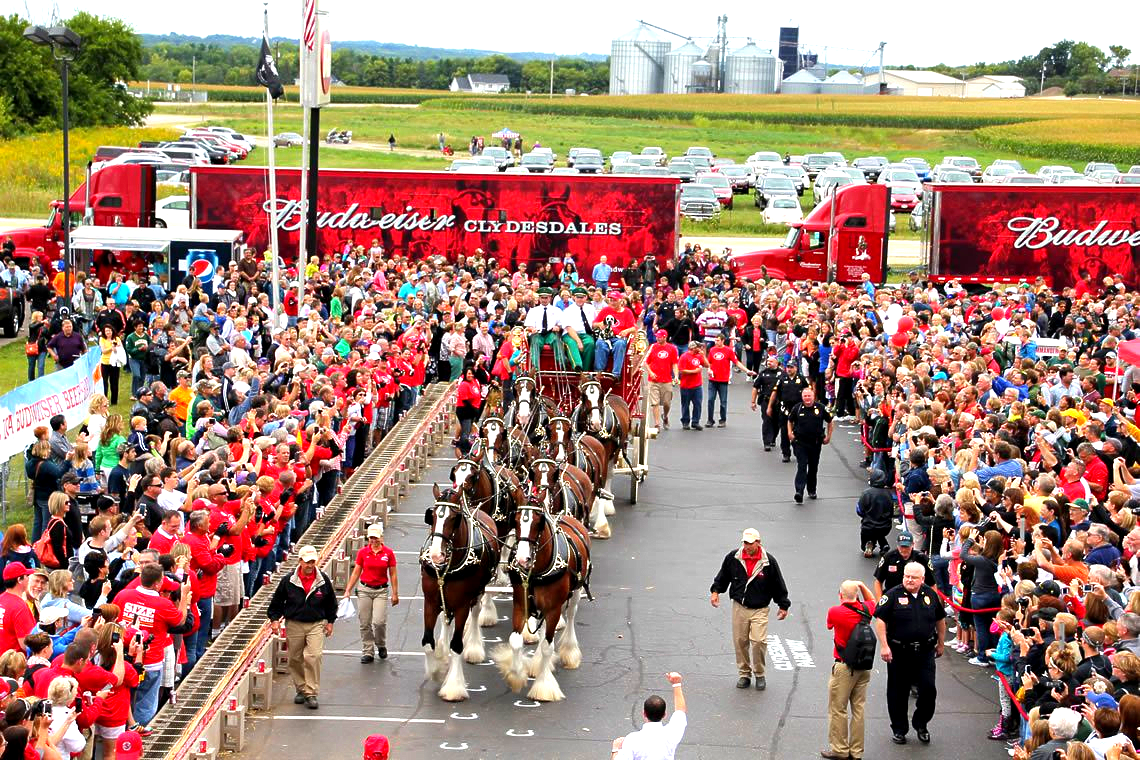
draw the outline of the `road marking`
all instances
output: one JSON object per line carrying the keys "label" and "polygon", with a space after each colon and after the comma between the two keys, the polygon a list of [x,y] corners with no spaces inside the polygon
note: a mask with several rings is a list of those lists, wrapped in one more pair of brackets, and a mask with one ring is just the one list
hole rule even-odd
{"label": "road marking", "polygon": [[420,551],[402,550],[395,550],[394,553],[398,555],[408,555],[419,556],[421,552]]}
{"label": "road marking", "polygon": [[451,746],[449,743],[445,742],[439,745],[440,749],[449,750],[455,750],[462,751],[468,749],[468,745],[465,741],[456,746]]}
{"label": "road marking", "polygon": [[273,720],[282,720],[301,721],[310,720],[331,721],[362,722],[380,722],[410,724],[431,724],[438,725],[446,723],[445,719],[403,718],[359,716],[334,716],[322,715],[318,716],[300,715],[275,715],[269,717]]}
{"label": "road marking", "polygon": [[525,733],[517,732],[513,729],[509,729],[506,733],[507,736],[516,737],[520,737],[525,738],[534,736],[534,731],[528,728]]}
{"label": "road marking", "polygon": [[[358,650],[335,650],[325,649],[322,653],[333,655],[359,655],[362,653]],[[421,651],[389,651],[388,656],[417,656],[422,657],[426,654]]]}
{"label": "road marking", "polygon": [[814,661],[802,640],[783,640],[777,635],[767,635],[768,655],[775,670],[782,671],[789,671],[799,668],[816,668]]}

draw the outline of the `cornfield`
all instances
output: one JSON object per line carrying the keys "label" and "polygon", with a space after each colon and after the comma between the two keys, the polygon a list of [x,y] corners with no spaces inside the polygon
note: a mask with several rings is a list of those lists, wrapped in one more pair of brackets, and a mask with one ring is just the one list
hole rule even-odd
{"label": "cornfield", "polygon": [[[4,172],[0,174],[0,207],[5,215],[38,217],[44,216],[51,201],[59,199],[62,194],[62,140],[60,132],[50,132],[0,142],[0,166],[4,166]],[[86,166],[100,145],[136,145],[139,141],[175,139],[178,134],[177,130],[157,128],[90,128],[71,130],[69,134],[69,173],[73,191],[84,181]]]}
{"label": "cornfield", "polygon": [[1108,161],[1128,166],[1140,163],[1140,120],[1119,118],[1115,119],[1059,119],[993,127],[977,130],[975,136],[981,144],[994,149],[1039,156],[1053,156],[1072,161]]}
{"label": "cornfield", "polygon": [[[418,104],[433,98],[446,99],[449,95],[448,91],[430,90],[336,86],[332,93],[333,101],[338,103],[385,104]],[[193,89],[208,92],[211,101],[244,103],[249,102],[265,103],[265,88],[257,86],[215,85],[195,85]],[[166,83],[154,83],[132,82],[129,86],[134,91],[146,92],[149,88],[151,98],[160,99],[166,88]],[[299,87],[286,84],[284,97],[278,102],[299,103]],[[185,91],[188,85],[181,85]]]}

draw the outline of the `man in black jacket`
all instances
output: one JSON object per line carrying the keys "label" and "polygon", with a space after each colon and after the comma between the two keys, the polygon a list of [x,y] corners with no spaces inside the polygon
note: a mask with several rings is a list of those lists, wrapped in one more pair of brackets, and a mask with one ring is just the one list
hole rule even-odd
{"label": "man in black jacket", "polygon": [[324,640],[332,634],[337,615],[338,601],[331,579],[316,566],[320,555],[312,545],[306,545],[299,549],[299,564],[295,571],[281,579],[268,606],[267,616],[274,625],[283,629],[287,640],[290,673],[296,692],[294,704],[304,704],[310,709],[319,709],[318,698]]}
{"label": "man in black jacket", "polygon": [[861,531],[860,542],[866,558],[873,557],[874,548],[878,548],[881,556],[885,555],[890,548],[887,538],[891,531],[897,503],[894,490],[890,488],[887,477],[883,471],[876,468],[870,471],[869,488],[864,491],[857,503],[856,510],[861,519]]}
{"label": "man in black jacket", "polygon": [[763,550],[757,529],[750,528],[743,531],[741,548],[726,555],[711,587],[711,605],[719,608],[719,596],[727,590],[732,601],[732,634],[739,674],[736,688],[745,689],[750,685],[751,677],[755,673],[755,688],[763,691],[766,687],[765,670],[767,629],[770,605],[774,600],[778,607],[777,619],[782,620],[787,617],[790,603],[785,583],[775,558]]}

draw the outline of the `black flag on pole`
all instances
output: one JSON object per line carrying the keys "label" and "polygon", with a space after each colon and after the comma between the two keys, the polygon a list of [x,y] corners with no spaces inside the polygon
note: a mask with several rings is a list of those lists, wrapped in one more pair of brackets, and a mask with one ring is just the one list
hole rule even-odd
{"label": "black flag on pole", "polygon": [[278,99],[284,95],[284,89],[269,47],[268,39],[263,34],[259,63],[257,67],[255,76],[258,83],[268,89],[269,93],[274,100]]}

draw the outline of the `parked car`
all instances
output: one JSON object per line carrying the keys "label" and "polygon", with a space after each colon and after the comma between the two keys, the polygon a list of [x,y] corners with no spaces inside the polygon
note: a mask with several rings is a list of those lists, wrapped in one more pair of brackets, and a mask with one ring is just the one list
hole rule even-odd
{"label": "parked car", "polygon": [[621,151],[616,151],[609,156],[609,163],[612,171],[612,167],[618,164],[625,163],[632,154],[630,151]]}
{"label": "parked car", "polygon": [[156,169],[156,182],[158,185],[169,186],[188,187],[190,178],[190,173],[189,169],[184,169],[179,171],[167,169]]}
{"label": "parked car", "polygon": [[503,171],[508,168],[514,165],[515,161],[512,152],[500,146],[486,146],[481,155],[493,159],[499,171]]}
{"label": "parked car", "polygon": [[708,171],[711,167],[711,160],[706,157],[697,155],[688,157],[688,159],[698,171]]}
{"label": "parked car", "polygon": [[716,196],[721,205],[730,210],[733,208],[733,192],[731,184],[728,178],[719,173],[709,172],[698,172],[696,179],[696,183],[710,186],[713,189]]}
{"label": "parked car", "polygon": [[1064,185],[1069,184],[1079,184],[1077,185],[1091,184],[1091,180],[1087,177],[1074,171],[1070,173],[1065,173],[1061,172],[1053,174],[1049,179],[1050,184]]}
{"label": "parked car", "polygon": [[1088,162],[1085,167],[1083,173],[1086,176],[1090,176],[1098,171],[1105,171],[1109,170],[1116,173],[1120,173],[1117,167],[1114,163],[1100,162]]}
{"label": "parked car", "polygon": [[973,178],[968,172],[957,169],[942,168],[935,171],[933,175],[933,181],[941,183],[958,184],[973,184]]}
{"label": "parked car", "polygon": [[[770,168],[764,176],[781,176],[791,178],[796,187],[797,195],[802,196],[809,182],[808,176],[801,165],[782,166]],[[757,183],[763,178],[757,175]]]}
{"label": "parked car", "polygon": [[[911,231],[918,231],[922,229],[924,225],[924,218],[926,206],[924,201],[920,200],[916,206],[910,211],[908,222],[908,226]],[[966,182],[973,182],[967,177]]]}
{"label": "parked car", "polygon": [[1140,185],[1140,173],[1134,173],[1130,172],[1126,174],[1118,174],[1114,179],[1114,184],[1133,185]]}
{"label": "parked car", "polygon": [[255,146],[249,137],[237,132],[231,128],[222,126],[207,126],[200,129],[216,133],[244,147],[247,151],[252,151]]}
{"label": "parked car", "polygon": [[538,146],[531,149],[530,153],[547,156],[550,164],[553,167],[557,161],[557,156],[551,148]]}
{"label": "parked car", "polygon": [[1093,172],[1090,178],[1095,182],[1101,184],[1114,184],[1116,176],[1120,176],[1120,173],[1114,169],[1105,169]]}
{"label": "parked car", "polygon": [[986,168],[983,172],[981,179],[982,183],[1004,183],[1009,177],[1020,173],[1018,169],[1005,165],[999,165],[995,163]]}
{"label": "parked car", "polygon": [[891,188],[890,198],[891,208],[898,210],[912,210],[921,197],[923,190],[922,184],[915,173],[911,170],[891,169],[883,173],[877,183],[886,185]]}
{"label": "parked car", "polygon": [[604,159],[600,153],[587,153],[578,155],[573,168],[582,173],[598,174],[604,172]]}
{"label": "parked car", "polygon": [[650,156],[654,158],[655,162],[659,165],[663,165],[666,163],[668,156],[662,148],[655,146],[647,146],[642,149],[641,154],[643,156]]}
{"label": "parked car", "polygon": [[746,193],[754,187],[755,179],[750,169],[744,165],[730,165],[721,167],[719,173],[728,178],[731,184],[734,193]]}
{"label": "parked car", "polygon": [[542,153],[536,153],[532,151],[522,156],[519,165],[530,173],[549,173],[553,168],[554,164],[549,155]]}
{"label": "parked car", "polygon": [[882,170],[887,166],[889,162],[887,158],[879,156],[855,158],[852,163],[852,167],[860,169],[868,181],[872,182],[876,181]]}
{"label": "parked car", "polygon": [[798,203],[798,195],[794,181],[788,177],[771,174],[760,180],[756,187],[754,195],[754,205],[764,210],[776,197],[784,197],[793,199]]}
{"label": "parked car", "polygon": [[793,197],[781,195],[774,197],[762,212],[762,219],[765,224],[779,224],[790,225],[803,220],[803,214],[799,202]]}
{"label": "parked car", "polygon": [[833,170],[838,171],[852,178],[854,184],[868,184],[867,177],[861,169],[854,167],[833,167]]}
{"label": "parked car", "polygon": [[637,175],[643,167],[638,164],[630,162],[621,162],[611,166],[610,174],[618,175]]}
{"label": "parked car", "polygon": [[[845,172],[834,167],[818,174],[813,187],[813,207],[817,206],[837,188],[855,184],[856,180]],[[884,175],[880,175],[880,183]]]}
{"label": "parked car", "polygon": [[711,170],[716,171],[721,167],[737,164],[734,159],[725,157],[711,159]]}
{"label": "parked car", "polygon": [[1021,173],[1026,173],[1019,161],[1010,159],[995,159],[991,165],[994,166],[1007,166],[1012,168]]}
{"label": "parked car", "polygon": [[1140,174],[1140,165],[1134,165],[1129,168],[1128,174]]}
{"label": "parked car", "polygon": [[925,182],[930,180],[932,170],[930,165],[925,159],[918,157],[907,157],[901,162],[911,167],[921,181]]}
{"label": "parked car", "polygon": [[837,164],[834,157],[830,155],[817,153],[805,155],[802,165],[808,174],[810,179],[814,180],[819,173]]}
{"label": "parked car", "polygon": [[585,155],[596,156],[604,166],[604,160],[600,150],[592,148],[572,148],[567,155],[567,166],[576,166],[579,157]]}
{"label": "parked car", "polygon": [[711,161],[716,156],[709,148],[702,146],[691,146],[686,149],[684,156],[686,157],[701,156],[706,158]]}
{"label": "parked car", "polygon": [[653,155],[632,155],[626,159],[626,162],[636,164],[640,166],[656,166],[661,165]]}
{"label": "parked car", "polygon": [[847,167],[848,163],[842,153],[835,151],[824,151],[823,155],[833,158],[833,166],[843,167]]}
{"label": "parked car", "polygon": [[888,212],[888,223],[889,231],[892,235],[896,230],[897,222],[896,215],[894,209],[890,209]]}
{"label": "parked car", "polygon": [[1043,185],[1048,183],[1045,178],[1026,173],[1019,173],[1005,177],[1004,184],[1015,185]]}
{"label": "parked car", "polygon": [[679,205],[681,215],[690,219],[701,220],[713,218],[720,214],[720,203],[714,190],[711,186],[696,182],[682,185],[680,191]]}
{"label": "parked car", "polygon": [[276,147],[300,147],[303,143],[303,139],[300,134],[293,132],[282,132],[274,136],[273,140]]}
{"label": "parked car", "polygon": [[692,164],[686,161],[680,161],[678,162],[671,162],[666,168],[671,176],[677,177],[683,182],[692,182],[696,177],[696,169]]}
{"label": "parked car", "polygon": [[184,229],[190,227],[190,196],[172,196],[158,200],[155,205],[155,227]]}
{"label": "parked car", "polygon": [[647,176],[670,177],[674,176],[670,168],[665,166],[649,166],[647,167],[641,167],[638,172],[638,176]]}
{"label": "parked car", "polygon": [[955,168],[968,172],[975,181],[980,181],[983,170],[977,160],[971,157],[957,156],[948,156],[943,158],[941,165],[951,168]]}
{"label": "parked car", "polygon": [[1037,170],[1036,174],[1047,179],[1051,178],[1054,174],[1063,173],[1061,174],[1076,173],[1071,167],[1062,165],[1044,165]]}

